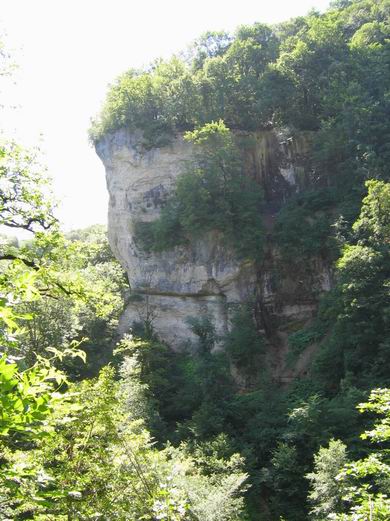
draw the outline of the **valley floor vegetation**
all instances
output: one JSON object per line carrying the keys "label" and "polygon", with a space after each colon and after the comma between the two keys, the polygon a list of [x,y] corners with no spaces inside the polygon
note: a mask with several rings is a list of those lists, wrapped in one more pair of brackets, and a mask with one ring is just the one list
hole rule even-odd
{"label": "valley floor vegetation", "polygon": [[[157,221],[138,229],[138,241],[146,250],[157,251],[189,241],[208,230],[217,229],[237,255],[260,265],[268,240],[279,249],[281,263],[306,262],[318,255],[334,266],[334,287],[320,299],[318,313],[311,325],[291,333],[289,340],[292,359],[314,341],[318,347],[307,376],[282,387],[272,379],[263,362],[268,345],[266,335],[258,332],[253,301],[238,307],[225,338],[217,338],[212,321],[193,317],[190,324],[199,342],[195,353],[175,353],[156,336],[152,321],[133,323],[131,334],[119,339],[116,326],[130,292],[125,274],[110,252],[105,229],[99,226],[62,234],[47,188],[46,175],[35,153],[3,138],[0,147],[0,223],[10,229],[20,228],[31,232],[31,240],[21,242],[1,236],[0,261],[0,519],[48,521],[158,521],[387,521],[390,517],[390,185],[389,181],[390,147],[390,4],[388,0],[337,0],[323,15],[313,12],[274,27],[258,24],[239,28],[236,34],[208,33],[195,42],[189,57],[157,62],[147,71],[128,71],[114,83],[90,134],[94,141],[122,127],[143,130],[145,148],[166,145],[177,132],[186,132],[199,153],[187,168]],[[260,217],[266,197],[258,185],[242,173],[237,132],[251,132],[279,126],[314,133],[310,153],[312,174],[306,189],[292,197],[278,211],[274,231],[266,237]],[[232,365],[250,378],[251,387],[242,393],[232,377]],[[216,341],[225,348],[213,352]]]}

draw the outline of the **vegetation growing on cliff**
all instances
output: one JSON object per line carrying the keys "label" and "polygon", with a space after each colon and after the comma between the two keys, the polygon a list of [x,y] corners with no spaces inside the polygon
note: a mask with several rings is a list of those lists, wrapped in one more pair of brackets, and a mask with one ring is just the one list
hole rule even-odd
{"label": "vegetation growing on cliff", "polygon": [[195,144],[194,158],[187,162],[183,172],[177,181],[174,194],[167,201],[158,220],[150,223],[136,223],[136,236],[141,246],[146,250],[159,251],[200,238],[205,233],[213,230],[219,232],[225,244],[234,250],[239,258],[250,258],[258,261],[262,256],[263,230],[261,211],[263,198],[261,189],[255,181],[246,176],[243,170],[241,154],[232,134],[222,121],[215,123],[210,123],[199,129],[186,133],[185,138]]}
{"label": "vegetation growing on cliff", "polygon": [[[276,240],[287,260],[300,255],[320,255],[334,260],[337,256],[337,246],[334,241],[335,225],[343,222],[349,225],[355,220],[364,191],[364,181],[369,178],[388,179],[390,161],[388,120],[390,112],[388,91],[390,66],[389,59],[389,8],[386,0],[356,0],[345,2],[333,2],[329,10],[322,15],[317,12],[271,27],[260,24],[239,27],[234,35],[208,32],[194,43],[186,60],[176,57],[169,61],[158,61],[147,70],[127,72],[112,85],[102,110],[91,130],[91,139],[96,142],[106,134],[123,127],[133,130],[143,130],[145,147],[162,146],[178,132],[192,131],[220,120],[233,132],[287,127],[289,132],[312,131],[308,180],[309,193],[303,193],[291,200],[278,217]],[[227,212],[211,209],[195,189],[200,177],[187,173],[180,182],[181,199],[188,198],[192,188],[203,211],[200,217],[192,201],[187,202],[195,223],[183,216],[179,227],[179,201],[173,199],[163,211],[162,219],[153,226],[143,227],[144,245],[157,250],[187,240],[189,233],[195,236],[203,219],[203,230],[214,221],[217,228],[222,224],[226,232],[232,229],[231,223],[221,222]],[[237,201],[238,206],[251,208],[251,201]],[[234,215],[234,227],[240,228],[239,217]]]}
{"label": "vegetation growing on cliff", "polygon": [[176,57],[167,62],[158,62],[145,71],[128,71],[112,85],[105,104],[91,131],[91,139],[98,140],[106,133],[124,127],[134,130],[143,128],[148,146],[159,146],[159,140],[180,131],[192,130],[212,121],[223,120],[230,129],[247,131],[286,125],[298,130],[318,130],[315,153],[318,164],[318,173],[327,175],[340,186],[350,182],[349,176],[364,178],[368,170],[380,176],[387,169],[389,136],[386,123],[389,113],[388,87],[389,81],[389,20],[388,5],[385,0],[357,0],[336,3],[323,15],[315,13],[270,28],[261,24],[240,27],[233,37],[224,33],[208,33],[194,43],[189,61]]}
{"label": "vegetation growing on cliff", "polygon": [[[200,151],[183,175],[159,219],[143,235],[146,246],[156,250],[216,229],[240,256],[261,259],[264,237],[260,221],[262,198],[258,186],[242,175],[240,160],[232,135],[220,120],[233,129],[254,130],[278,124],[316,131],[311,156],[313,166],[310,190],[293,197],[279,213],[272,238],[284,263],[305,262],[318,255],[335,262],[335,286],[323,300],[317,317],[311,324],[289,336],[297,355],[314,341],[319,345],[308,375],[282,388],[267,371],[267,334],[259,331],[257,303],[249,303],[233,313],[230,333],[218,338],[208,317],[192,317],[191,326],[199,341],[196,353],[174,353],[156,337],[152,323],[134,325],[134,336],[125,337],[111,356],[117,339],[115,328],[127,285],[109,250],[104,231],[98,228],[63,235],[54,216],[53,206],[44,194],[45,179],[30,153],[13,144],[3,144],[0,151],[0,223],[32,231],[32,240],[22,245],[3,240],[0,258],[0,517],[12,520],[119,520],[216,521],[389,520],[389,374],[390,186],[388,181],[389,149],[389,2],[385,0],[338,0],[324,16],[314,13],[270,29],[260,24],[239,29],[234,39],[225,33],[206,34],[194,46],[191,64],[177,59],[156,64],[148,73],[128,72],[112,88],[94,137],[123,126],[143,129],[147,145],[164,145],[177,130],[186,130]],[[251,381],[243,386],[231,376],[237,368]]]}

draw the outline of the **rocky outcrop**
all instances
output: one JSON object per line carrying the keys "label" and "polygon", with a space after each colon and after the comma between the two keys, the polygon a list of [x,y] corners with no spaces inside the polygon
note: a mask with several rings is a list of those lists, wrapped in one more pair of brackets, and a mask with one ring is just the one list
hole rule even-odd
{"label": "rocky outcrop", "polygon": [[[285,324],[308,321],[316,306],[315,294],[329,285],[329,276],[325,267],[319,264],[310,275],[310,291],[306,294],[302,289],[304,273],[276,271],[277,252],[269,252],[263,267],[255,267],[251,263],[238,261],[233,252],[224,247],[217,233],[210,233],[192,244],[159,253],[145,253],[134,241],[134,225],[135,221],[148,222],[156,219],[184,166],[193,153],[192,146],[179,136],[167,147],[146,150],[142,145],[142,135],[122,130],[106,136],[95,147],[105,167],[109,194],[108,229],[112,250],[128,274],[132,296],[121,321],[122,331],[126,330],[134,321],[151,320],[157,333],[175,349],[193,345],[194,339],[188,319],[207,316],[212,320],[219,335],[223,335],[229,327],[229,316],[236,305],[250,299],[259,301],[263,316],[259,328],[274,327],[275,321],[282,330]],[[307,163],[308,136],[301,135],[297,139],[272,131],[265,131],[251,136],[243,159],[247,173],[257,179],[263,187],[266,199],[266,209],[264,217],[268,231],[272,228],[274,214],[290,195],[304,186],[310,173]],[[277,340],[279,334],[267,331],[269,338]]]}

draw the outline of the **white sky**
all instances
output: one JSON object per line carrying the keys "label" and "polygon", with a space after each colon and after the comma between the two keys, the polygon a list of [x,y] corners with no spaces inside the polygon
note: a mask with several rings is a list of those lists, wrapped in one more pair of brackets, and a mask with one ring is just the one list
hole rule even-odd
{"label": "white sky", "polygon": [[65,229],[80,228],[96,223],[106,223],[107,198],[103,168],[92,147],[88,144],[87,135],[90,119],[99,109],[109,83],[119,74],[129,68],[142,66],[159,57],[165,57],[185,49],[188,44],[206,30],[233,30],[237,25],[256,22],[274,23],[307,13],[312,7],[322,10],[328,6],[330,0],[198,0],[194,1],[160,0],[0,0],[0,31],[5,33],[5,42],[19,68],[14,77],[15,85],[2,91],[2,102],[17,105],[17,109],[2,111],[0,126],[26,144],[40,144],[49,171],[54,180],[54,193],[62,203],[58,213]]}

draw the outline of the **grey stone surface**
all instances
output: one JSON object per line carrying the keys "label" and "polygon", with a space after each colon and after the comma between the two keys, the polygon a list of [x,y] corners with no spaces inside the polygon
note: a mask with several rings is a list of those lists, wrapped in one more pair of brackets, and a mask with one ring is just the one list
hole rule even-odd
{"label": "grey stone surface", "polygon": [[[256,271],[251,263],[238,261],[233,252],[223,246],[217,232],[211,232],[187,247],[178,247],[164,252],[147,254],[136,245],[134,239],[134,225],[135,221],[150,222],[157,218],[167,197],[172,191],[186,161],[190,159],[193,152],[192,146],[180,137],[175,138],[170,146],[149,150],[142,148],[142,135],[122,130],[104,137],[95,148],[105,167],[109,194],[108,225],[109,241],[115,255],[127,272],[132,291],[137,298],[132,299],[121,319],[120,328],[124,333],[134,321],[150,319],[160,337],[176,349],[193,344],[195,339],[188,322],[189,318],[207,316],[212,320],[219,335],[223,335],[229,327],[229,317],[234,306],[256,296],[281,320],[307,320],[312,314],[316,304],[300,296],[300,273],[281,273],[276,290],[272,281],[273,263],[265,263],[262,272]],[[297,142],[286,139],[282,134],[269,131],[256,134],[245,161],[249,175],[254,175],[263,186],[270,211],[265,219],[272,228],[273,213],[291,193],[301,188],[304,171],[302,157],[307,147],[307,139],[302,138]],[[309,283],[318,286],[319,291],[330,285],[329,275],[325,267],[317,266],[317,280]]]}

